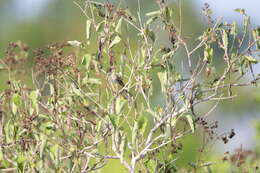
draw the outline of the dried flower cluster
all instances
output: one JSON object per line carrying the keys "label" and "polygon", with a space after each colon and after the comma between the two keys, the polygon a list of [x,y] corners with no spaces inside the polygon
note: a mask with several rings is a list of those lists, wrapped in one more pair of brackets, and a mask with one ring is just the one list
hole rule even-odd
{"label": "dried flower cluster", "polygon": [[76,64],[75,63],[76,58],[74,53],[64,53],[64,48],[68,46],[71,46],[67,43],[58,43],[54,44],[47,46],[45,50],[40,48],[35,51],[35,56],[34,58],[36,66],[36,71],[37,69],[38,74],[46,74],[50,75],[53,74],[62,73],[64,68],[68,67],[72,67]]}

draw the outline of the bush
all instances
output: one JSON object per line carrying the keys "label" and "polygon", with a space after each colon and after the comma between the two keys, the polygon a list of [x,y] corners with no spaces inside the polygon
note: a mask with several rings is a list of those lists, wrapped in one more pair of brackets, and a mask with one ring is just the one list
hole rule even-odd
{"label": "bush", "polygon": [[[27,45],[19,41],[10,44],[6,51],[5,56],[1,61],[1,69],[8,74],[7,87],[1,94],[0,110],[1,126],[1,135],[0,166],[3,171],[32,172],[88,172],[102,169],[116,160],[129,172],[194,172],[220,170],[215,167],[214,161],[207,160],[207,154],[202,147],[199,153],[205,155],[205,161],[201,160],[191,163],[177,166],[176,161],[182,157],[185,147],[182,141],[186,136],[190,137],[204,135],[206,144],[219,139],[227,144],[235,135],[235,130],[231,128],[229,133],[219,135],[215,132],[219,122],[208,122],[207,117],[222,100],[236,99],[237,94],[234,88],[252,85],[256,86],[260,77],[253,72],[252,64],[259,63],[255,56],[259,51],[260,43],[259,39],[260,29],[251,29],[249,17],[243,9],[235,9],[244,17],[244,24],[242,30],[238,29],[236,22],[230,23],[221,20],[212,20],[210,6],[206,3],[203,11],[208,21],[208,28],[195,40],[188,40],[182,35],[181,27],[176,24],[173,16],[174,12],[171,6],[163,1],[156,1],[158,10],[147,13],[144,23],[139,10],[136,17],[124,6],[116,6],[111,3],[102,3],[90,1],[86,1],[83,6],[78,4],[86,18],[86,41],[70,41],[54,44],[35,50],[32,57]],[[229,171],[233,165],[240,166],[245,162],[234,162],[235,155],[225,157],[227,166],[220,171]],[[159,39],[157,32],[163,32],[167,35],[166,46],[161,46],[157,43]],[[207,112],[201,111],[201,106],[211,106]],[[250,152],[243,151],[243,158],[247,157]],[[254,162],[258,154],[254,154]],[[251,166],[250,170],[256,168]]]}

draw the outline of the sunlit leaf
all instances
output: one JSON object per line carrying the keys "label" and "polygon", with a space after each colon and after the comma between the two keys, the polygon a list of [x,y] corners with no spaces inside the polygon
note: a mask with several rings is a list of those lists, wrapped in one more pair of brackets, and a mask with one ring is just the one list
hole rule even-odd
{"label": "sunlit leaf", "polygon": [[146,16],[150,17],[153,16],[157,16],[161,15],[161,11],[159,10],[155,11],[154,11],[146,13]]}
{"label": "sunlit leaf", "polygon": [[68,41],[68,44],[75,47],[79,47],[77,48],[81,47],[82,43],[76,40],[72,41]]}
{"label": "sunlit leaf", "polygon": [[104,27],[105,21],[101,21],[103,22],[98,23],[96,27],[96,31],[99,32],[100,32],[104,31]]}
{"label": "sunlit leaf", "polygon": [[248,61],[253,64],[257,64],[258,62],[258,60],[257,60],[251,56],[247,55],[244,55],[244,58]]}
{"label": "sunlit leaf", "polygon": [[222,37],[223,45],[225,50],[227,50],[228,46],[228,33],[224,30],[223,29]]}
{"label": "sunlit leaf", "polygon": [[127,100],[121,97],[120,97],[116,99],[116,105],[115,106],[116,114],[120,114],[123,108],[123,107],[127,102]]}
{"label": "sunlit leaf", "polygon": [[96,84],[100,85],[101,84],[101,80],[98,78],[88,78],[87,83],[92,84]]}
{"label": "sunlit leaf", "polygon": [[186,119],[191,129],[192,133],[196,132],[195,131],[194,120],[192,115],[188,114],[184,115],[183,115]]}
{"label": "sunlit leaf", "polygon": [[122,34],[122,28],[123,18],[120,18],[116,26],[115,30],[117,33]]}
{"label": "sunlit leaf", "polygon": [[150,18],[146,21],[146,25],[149,25],[153,23],[158,17],[159,16],[154,16]]}
{"label": "sunlit leaf", "polygon": [[91,27],[92,21],[90,20],[86,20],[86,39],[89,40],[91,35]]}
{"label": "sunlit leaf", "polygon": [[119,43],[120,43],[121,39],[120,36],[115,36],[115,37],[111,43],[110,42],[109,48],[111,48]]}

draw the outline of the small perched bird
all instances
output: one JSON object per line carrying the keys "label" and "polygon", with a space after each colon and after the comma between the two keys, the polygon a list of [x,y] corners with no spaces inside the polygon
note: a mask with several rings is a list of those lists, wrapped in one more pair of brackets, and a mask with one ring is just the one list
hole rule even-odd
{"label": "small perched bird", "polygon": [[110,86],[113,92],[117,93],[122,94],[122,96],[126,99],[128,99],[130,95],[131,96],[132,96],[131,93],[124,88],[125,86],[125,85],[120,75],[115,72],[115,68],[113,67],[112,67],[108,69],[107,74],[107,79]]}

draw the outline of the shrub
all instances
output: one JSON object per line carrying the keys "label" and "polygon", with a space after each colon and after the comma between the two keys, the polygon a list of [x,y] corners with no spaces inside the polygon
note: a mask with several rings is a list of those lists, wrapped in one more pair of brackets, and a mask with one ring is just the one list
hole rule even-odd
{"label": "shrub", "polygon": [[[139,9],[136,16],[132,15],[127,7],[115,5],[109,2],[103,3],[86,1],[83,6],[78,4],[86,18],[86,41],[70,41],[54,44],[35,50],[32,57],[28,52],[29,46],[19,41],[10,44],[1,63],[1,69],[8,73],[7,88],[1,93],[0,132],[1,139],[0,164],[2,171],[14,170],[21,172],[88,172],[98,170],[113,162],[109,160],[117,160],[130,172],[173,172],[190,170],[195,172],[205,168],[210,172],[214,162],[200,160],[187,166],[177,168],[175,161],[182,156],[183,145],[181,141],[187,135],[193,136],[203,133],[207,143],[217,140],[221,140],[226,143],[235,136],[235,130],[231,128],[229,133],[218,135],[215,130],[218,126],[218,122],[209,122],[206,117],[215,109],[219,102],[236,98],[237,94],[234,88],[252,85],[256,85],[260,77],[253,72],[252,65],[259,62],[255,57],[260,47],[259,28],[252,29],[248,16],[243,9],[235,9],[244,17],[244,24],[242,30],[238,29],[236,22],[231,23],[225,22],[221,19],[212,20],[210,6],[206,3],[203,11],[208,21],[208,28],[195,40],[188,40],[183,35],[180,27],[182,22],[176,24],[173,15],[172,7],[164,1],[157,0],[158,10],[146,13],[146,20],[141,19]],[[160,46],[157,32],[164,32],[168,38],[166,46]],[[211,106],[205,114],[199,109],[200,105]],[[203,147],[199,152],[205,153]]]}

